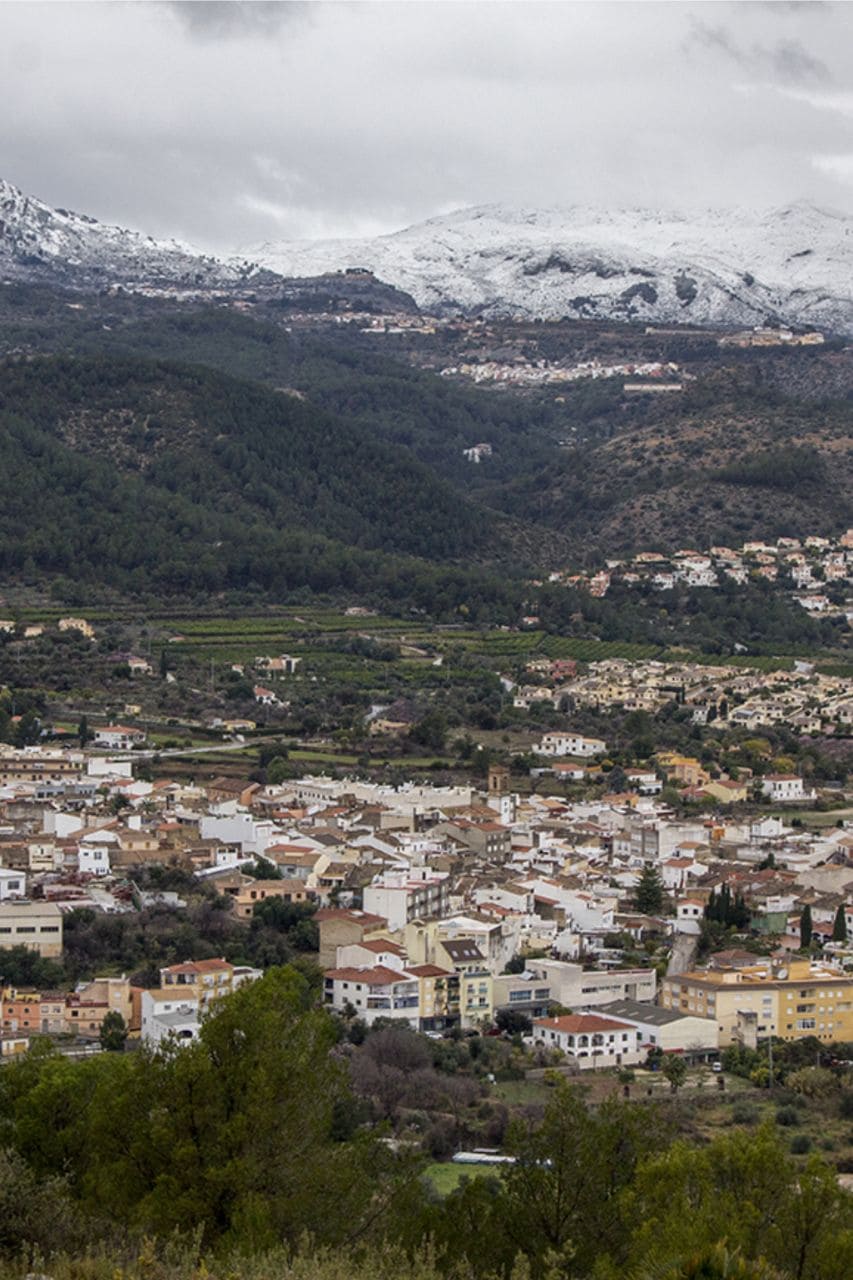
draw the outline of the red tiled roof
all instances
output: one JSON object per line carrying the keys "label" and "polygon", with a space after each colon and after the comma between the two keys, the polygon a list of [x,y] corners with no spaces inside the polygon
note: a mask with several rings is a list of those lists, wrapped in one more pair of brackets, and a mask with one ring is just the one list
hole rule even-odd
{"label": "red tiled roof", "polygon": [[634,1029],[630,1024],[596,1015],[579,1014],[575,1015],[563,1015],[558,1017],[534,1019],[534,1025],[546,1029],[551,1029],[567,1033],[583,1033],[618,1030],[630,1031]]}

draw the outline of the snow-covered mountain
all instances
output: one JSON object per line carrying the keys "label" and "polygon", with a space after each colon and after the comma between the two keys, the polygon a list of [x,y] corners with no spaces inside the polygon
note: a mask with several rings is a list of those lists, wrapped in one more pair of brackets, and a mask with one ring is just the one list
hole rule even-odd
{"label": "snow-covered mountain", "polygon": [[550,319],[562,317],[736,326],[778,321],[853,335],[853,219],[800,204],[764,213],[724,210],[685,213],[570,207],[530,210],[494,205],[462,210],[371,240],[307,241],[263,244],[244,256],[220,261],[175,241],[162,241],[42,203],[0,179],[0,279],[42,281],[82,288],[101,288],[111,285],[224,289],[250,285],[284,286],[281,277],[301,280],[351,268],[367,268],[381,281],[411,295],[424,311]]}
{"label": "snow-covered mountain", "polygon": [[385,281],[411,293],[424,310],[547,319],[573,317],[721,325],[754,325],[770,319],[853,334],[853,219],[802,204],[765,212],[714,210],[676,214],[646,209],[606,210],[577,206],[538,210],[492,205],[458,211],[376,239],[261,244],[251,250],[251,257],[279,274],[304,276],[351,267],[366,267]]}
{"label": "snow-covered mountain", "polygon": [[225,263],[203,255],[175,241],[158,241],[134,231],[103,224],[88,216],[49,206],[0,179],[0,278],[59,283],[79,287],[104,287],[108,285],[175,285],[211,287],[231,287],[252,276],[258,268],[244,262]]}

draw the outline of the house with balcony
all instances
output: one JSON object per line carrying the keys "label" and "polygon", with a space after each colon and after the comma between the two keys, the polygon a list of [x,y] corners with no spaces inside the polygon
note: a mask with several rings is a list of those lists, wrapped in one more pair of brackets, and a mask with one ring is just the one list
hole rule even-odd
{"label": "house with balcony", "polygon": [[324,975],[324,1005],[339,1013],[352,1011],[369,1025],[381,1018],[394,1018],[418,1030],[420,1019],[420,991],[418,975],[404,973],[381,966],[367,968],[345,967],[327,970]]}
{"label": "house with balcony", "polygon": [[449,877],[447,872],[436,872],[424,867],[413,867],[404,872],[390,872],[376,878],[363,892],[363,904],[365,912],[384,918],[390,930],[395,931],[403,929],[412,920],[438,919],[449,912]]}
{"label": "house with balcony", "polygon": [[637,1065],[645,1056],[640,1047],[638,1028],[629,1023],[596,1014],[572,1014],[534,1020],[532,1038],[534,1043],[558,1050],[571,1058],[579,1069],[584,1070]]}

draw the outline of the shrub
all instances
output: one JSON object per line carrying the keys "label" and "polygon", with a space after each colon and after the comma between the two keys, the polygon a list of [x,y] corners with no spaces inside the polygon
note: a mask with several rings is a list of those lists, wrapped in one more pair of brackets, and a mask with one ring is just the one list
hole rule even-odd
{"label": "shrub", "polygon": [[752,1104],[747,1102],[738,1102],[733,1106],[732,1113],[732,1123],[739,1125],[753,1125],[757,1124],[760,1118],[759,1109]]}
{"label": "shrub", "polygon": [[785,1127],[790,1127],[798,1125],[800,1120],[799,1114],[796,1108],[792,1106],[784,1106],[778,1108],[775,1116],[776,1124]]}
{"label": "shrub", "polygon": [[812,1149],[812,1140],[807,1134],[797,1134],[792,1139],[790,1145],[790,1150],[792,1154],[806,1154]]}
{"label": "shrub", "polygon": [[805,1097],[821,1098],[830,1096],[838,1090],[838,1081],[835,1075],[828,1069],[814,1066],[802,1068],[789,1074],[787,1078],[787,1086]]}

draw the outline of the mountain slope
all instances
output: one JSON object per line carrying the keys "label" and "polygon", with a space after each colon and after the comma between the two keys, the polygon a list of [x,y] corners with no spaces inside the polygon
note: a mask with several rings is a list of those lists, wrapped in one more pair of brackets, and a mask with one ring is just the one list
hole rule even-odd
{"label": "mountain slope", "polygon": [[[466,493],[495,487],[535,464],[543,465],[560,457],[555,441],[567,433],[568,407],[545,398],[536,402],[510,396],[496,397],[412,366],[358,341],[348,331],[310,334],[292,332],[254,312],[249,315],[222,307],[205,307],[123,297],[78,300],[69,309],[66,296],[36,287],[19,285],[0,291],[0,351],[114,355],[204,365],[243,380],[299,391],[317,406],[391,446],[402,448]],[[483,440],[491,442],[495,451],[488,468],[471,466],[462,451]]]}
{"label": "mountain slope", "polygon": [[[53,209],[0,179],[0,280],[39,281],[82,288],[266,289],[313,309],[340,293],[357,295],[365,309],[412,309],[412,300],[427,310],[546,319],[565,317],[678,324],[733,326],[780,322],[853,334],[853,219],[800,204],[761,213],[718,209],[677,214],[645,209],[593,209],[580,206],[532,210],[493,205],[459,211],[373,240],[263,244],[246,257],[219,261],[172,241],[163,242],[62,209]],[[397,298],[369,274],[403,293]]]}
{"label": "mountain slope", "polygon": [[44,280],[51,283],[95,287],[110,285],[166,284],[227,288],[243,282],[257,274],[257,269],[248,263],[223,263],[173,241],[158,241],[133,231],[100,223],[96,219],[63,209],[54,209],[0,179],[0,279]]}
{"label": "mountain slope", "polygon": [[356,590],[383,587],[410,599],[419,574],[439,576],[425,561],[443,562],[448,584],[456,581],[450,560],[480,561],[498,545],[480,511],[403,452],[391,449],[298,399],[203,370],[155,362],[59,357],[8,363],[0,368],[0,568],[7,573],[35,572],[116,583],[132,589],[268,589]]}
{"label": "mountain slope", "polygon": [[755,325],[771,319],[853,333],[853,219],[802,205],[760,213],[714,210],[675,214],[652,210],[604,210],[572,206],[541,211],[492,205],[452,213],[373,240],[265,244],[252,249],[252,257],[282,275],[308,275],[360,265],[407,292],[425,309],[548,319],[579,317],[706,325]]}
{"label": "mountain slope", "polygon": [[578,543],[583,538],[599,550],[612,553],[648,549],[707,548],[715,544],[739,545],[747,539],[814,534],[836,535],[853,523],[853,437],[850,430],[850,407],[842,400],[808,404],[753,385],[749,375],[724,371],[688,395],[678,409],[601,444],[598,448],[568,456],[563,466],[518,489],[516,505],[524,510],[535,493],[541,518]]}

